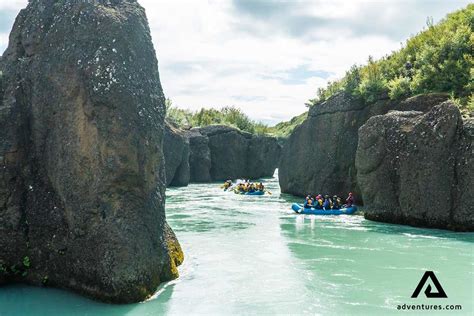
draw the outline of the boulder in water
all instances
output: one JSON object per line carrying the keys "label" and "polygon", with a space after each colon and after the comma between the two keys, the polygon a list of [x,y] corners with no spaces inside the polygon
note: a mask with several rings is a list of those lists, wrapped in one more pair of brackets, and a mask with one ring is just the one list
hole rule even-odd
{"label": "boulder in water", "polygon": [[99,300],[121,303],[141,301],[152,295],[160,283],[177,277],[176,265],[182,261],[182,253],[176,238],[165,221],[164,202],[165,181],[162,147],[164,116],[164,98],[159,78],[156,58],[144,10],[133,0],[58,1],[48,0],[32,0],[18,16],[13,27],[8,48],[0,60],[2,87],[0,91],[0,240],[0,283],[22,282],[37,285],[46,284],[75,291]]}
{"label": "boulder in water", "polygon": [[474,208],[470,202],[473,196],[473,164],[472,137],[470,126],[464,127],[459,111],[455,105],[448,101],[434,107],[427,113],[412,111],[404,112],[394,111],[387,114],[370,118],[366,124],[360,128],[356,162],[359,187],[361,188],[365,205],[365,217],[372,220],[417,226],[441,228],[457,230],[474,230]]}

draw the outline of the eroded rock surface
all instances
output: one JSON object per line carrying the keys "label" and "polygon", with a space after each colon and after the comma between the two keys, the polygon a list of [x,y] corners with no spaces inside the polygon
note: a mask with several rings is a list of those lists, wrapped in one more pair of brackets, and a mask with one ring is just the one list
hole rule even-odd
{"label": "eroded rock surface", "polygon": [[360,128],[356,161],[358,181],[366,207],[364,213],[366,218],[379,221],[428,227],[444,228],[456,230],[474,230],[474,208],[471,202],[474,195],[473,168],[473,137],[472,120],[463,124],[460,113],[455,105],[448,101],[434,107],[426,113],[413,111],[404,112],[396,111],[370,118],[366,124]]}
{"label": "eroded rock surface", "polygon": [[134,302],[143,300],[152,294],[160,283],[177,276],[176,266],[183,260],[177,240],[165,221],[164,204],[164,161],[162,151],[164,115],[164,98],[160,83],[156,58],[144,10],[133,0],[60,1],[46,0],[32,0],[16,19],[10,38],[9,45],[0,62],[1,77],[0,132],[0,283],[21,282],[67,288],[97,299],[113,302]]}

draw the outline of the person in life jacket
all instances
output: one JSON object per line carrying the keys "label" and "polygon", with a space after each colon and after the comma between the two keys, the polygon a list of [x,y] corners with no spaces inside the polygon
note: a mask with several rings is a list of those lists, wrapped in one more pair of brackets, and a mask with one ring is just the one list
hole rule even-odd
{"label": "person in life jacket", "polygon": [[232,185],[232,180],[227,180],[227,182],[226,180],[223,186],[224,190],[225,191],[231,187]]}
{"label": "person in life jacket", "polygon": [[354,199],[353,194],[352,192],[349,192],[349,195],[346,200],[346,204],[343,206],[346,208],[352,207],[354,203]]}
{"label": "person in life jacket", "polygon": [[331,205],[332,203],[330,198],[329,195],[325,195],[325,198],[323,204],[323,209],[325,210],[329,210],[331,209]]}
{"label": "person in life jacket", "polygon": [[315,209],[323,209],[323,199],[321,194],[318,194],[315,199]]}
{"label": "person in life jacket", "polygon": [[256,191],[256,185],[255,183],[251,183],[249,187],[249,192],[252,193]]}
{"label": "person in life jacket", "polygon": [[313,200],[310,195],[308,195],[305,200],[304,207],[305,208],[311,208],[315,205],[314,204]]}
{"label": "person in life jacket", "polygon": [[339,197],[336,195],[334,195],[332,199],[333,205],[332,204],[332,209],[340,209],[340,201],[341,201]]}

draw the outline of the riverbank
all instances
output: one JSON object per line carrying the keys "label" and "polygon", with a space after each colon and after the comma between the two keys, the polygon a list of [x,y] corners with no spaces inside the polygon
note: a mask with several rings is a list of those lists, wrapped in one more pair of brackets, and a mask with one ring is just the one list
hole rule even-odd
{"label": "riverbank", "polygon": [[410,303],[434,303],[420,297],[416,300],[409,298],[425,270],[434,270],[449,298],[441,300],[443,304],[462,304],[462,314],[473,313],[472,303],[474,274],[472,270],[474,233],[453,233],[453,232],[379,223],[365,220],[362,215],[329,217],[295,215],[290,209],[291,202],[298,202],[300,198],[279,193],[277,177],[265,182],[274,195],[248,197],[222,192],[216,183],[206,184],[192,184],[185,188],[168,188],[166,210],[168,220],[180,241],[187,258],[180,269],[180,278],[164,285],[152,299],[144,303],[118,306],[99,303],[56,289],[11,286],[0,288],[0,305],[7,315],[42,315],[67,314],[134,315],[206,313],[219,314],[243,314],[282,313],[339,315],[344,314],[395,314],[397,304]]}

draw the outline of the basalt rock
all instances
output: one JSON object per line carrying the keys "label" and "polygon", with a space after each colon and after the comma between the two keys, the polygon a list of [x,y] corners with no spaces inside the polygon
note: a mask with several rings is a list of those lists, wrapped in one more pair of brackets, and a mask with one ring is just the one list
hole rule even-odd
{"label": "basalt rock", "polygon": [[282,150],[281,162],[279,168],[279,179],[282,192],[302,196],[307,194],[324,193],[346,196],[349,191],[355,192],[357,202],[361,202],[361,192],[357,184],[357,171],[355,165],[355,158],[358,142],[358,129],[372,116],[384,114],[393,109],[405,110],[414,109],[426,111],[449,97],[443,94],[428,94],[410,98],[402,102],[397,102],[382,98],[371,104],[364,103],[343,93],[339,93],[322,103],[311,108],[305,121],[293,131]]}
{"label": "basalt rock", "polygon": [[189,182],[190,177],[189,156],[189,141],[184,132],[167,122],[165,125],[164,135],[163,150],[165,158],[166,182],[166,186],[186,186]]}
{"label": "basalt rock", "polygon": [[279,179],[282,192],[290,193],[296,195],[302,195],[320,193],[337,194],[344,197],[350,191],[355,191],[356,197],[360,196],[356,183],[356,172],[354,161],[357,144],[357,130],[368,118],[383,111],[385,100],[379,101],[377,105],[371,106],[362,103],[344,94],[339,94],[325,102],[311,108],[305,121],[293,131],[283,149],[279,172]]}
{"label": "basalt rock", "polygon": [[162,147],[164,116],[164,99],[158,73],[156,57],[144,11],[134,0],[57,1],[49,0],[32,0],[16,19],[10,38],[9,45],[0,62],[1,77],[0,106],[0,283],[22,282],[70,289],[99,300],[124,303],[141,301],[153,294],[159,284],[177,276],[176,265],[182,261],[182,254],[175,236],[165,222],[164,201],[165,180]]}
{"label": "basalt rock", "polygon": [[263,177],[269,177],[273,175],[279,163],[281,155],[281,149],[282,147],[279,141],[275,137],[262,136],[253,137],[249,142],[248,147],[248,156],[247,160],[248,166],[247,166],[250,177],[247,178],[257,179]]}
{"label": "basalt rock", "polygon": [[190,182],[210,182],[211,180],[210,172],[211,164],[211,156],[209,146],[209,138],[206,136],[201,134],[198,129],[192,129],[186,133],[189,140],[190,148],[189,160],[190,170]]}
{"label": "basalt rock", "polygon": [[453,221],[456,223],[462,223],[461,227],[463,227],[467,230],[474,230],[474,207],[472,201],[474,201],[474,118],[469,119],[464,121],[463,127],[461,133],[461,137],[457,147],[456,171],[455,180],[457,182],[455,194],[455,203],[453,207],[456,210],[453,215]]}
{"label": "basalt rock", "polygon": [[448,101],[432,108],[427,113],[412,111],[404,112],[396,111],[370,118],[366,124],[360,128],[356,161],[358,180],[366,207],[364,213],[366,218],[377,221],[456,230],[474,231],[474,208],[471,202],[474,195],[473,166],[473,133],[472,122],[463,123],[459,111],[455,105]]}
{"label": "basalt rock", "polygon": [[264,136],[256,136],[231,127],[216,125],[191,130],[187,133],[190,141],[190,159],[191,181],[200,182],[219,181],[228,179],[247,178],[254,179],[272,176],[279,162],[281,147],[276,138]]}
{"label": "basalt rock", "polygon": [[234,179],[244,177],[249,177],[248,167],[248,145],[252,135],[227,126],[209,126],[200,129],[201,134],[206,135],[209,139],[209,147],[211,155],[211,165],[210,174],[212,180],[219,180]]}

